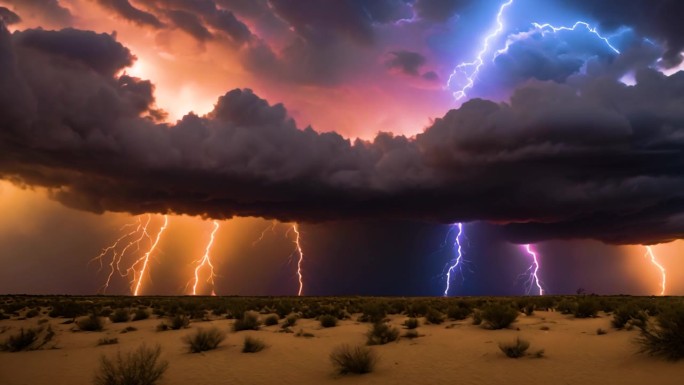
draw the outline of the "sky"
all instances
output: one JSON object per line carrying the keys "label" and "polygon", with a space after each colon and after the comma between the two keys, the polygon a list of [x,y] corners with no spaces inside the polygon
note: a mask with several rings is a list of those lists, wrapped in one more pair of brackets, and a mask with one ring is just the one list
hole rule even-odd
{"label": "sky", "polygon": [[578,293],[653,295],[683,295],[684,283],[684,174],[684,26],[680,21],[684,4],[676,0],[338,0],[0,0],[0,293],[58,294],[251,295],[525,295]]}

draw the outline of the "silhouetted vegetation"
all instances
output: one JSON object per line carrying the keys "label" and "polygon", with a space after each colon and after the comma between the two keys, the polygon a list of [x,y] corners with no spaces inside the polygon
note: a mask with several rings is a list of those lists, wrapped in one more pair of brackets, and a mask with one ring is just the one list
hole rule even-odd
{"label": "silhouetted vegetation", "polygon": [[128,309],[122,308],[116,308],[109,316],[110,320],[114,323],[118,323],[127,322],[130,320],[130,313]]}
{"label": "silhouetted vegetation", "polygon": [[95,374],[94,383],[97,385],[155,385],[168,368],[168,362],[159,360],[161,349],[158,345],[154,348],[149,348],[143,345],[133,351],[123,354],[119,351],[114,359],[110,359],[105,356],[101,357],[99,371]]}
{"label": "silhouetted vegetation", "polygon": [[39,329],[30,328],[28,329],[21,328],[18,334],[9,336],[5,342],[0,346],[0,350],[12,352],[16,352],[25,350],[29,350],[34,343],[38,339]]}
{"label": "silhouetted vegetation", "polygon": [[367,334],[367,345],[380,345],[395,341],[399,338],[399,330],[383,322],[379,322],[374,324],[371,328]]}
{"label": "silhouetted vegetation", "polygon": [[418,327],[419,325],[419,320],[416,318],[409,318],[405,320],[403,324],[407,329],[414,329]]}
{"label": "silhouetted vegetation", "polygon": [[328,328],[337,326],[338,320],[335,316],[329,315],[323,315],[319,317],[319,319],[320,325],[325,328]]}
{"label": "silhouetted vegetation", "polygon": [[440,312],[434,308],[430,308],[427,312],[425,316],[427,322],[431,324],[439,324],[443,323],[444,319],[444,315]]}
{"label": "silhouetted vegetation", "polygon": [[591,297],[581,297],[576,303],[573,314],[577,318],[591,318],[595,317],[600,309],[600,304],[595,298]]}
{"label": "silhouetted vegetation", "polygon": [[144,320],[149,318],[150,314],[146,309],[142,308],[138,308],[135,312],[133,317],[133,321],[135,321]]}
{"label": "silhouetted vegetation", "polygon": [[496,302],[483,307],[481,315],[486,327],[493,330],[506,328],[516,320],[519,314],[517,309],[513,307],[508,303]]}
{"label": "silhouetted vegetation", "polygon": [[80,330],[85,331],[99,331],[103,330],[104,325],[102,319],[98,316],[94,314],[88,315],[90,316],[79,318],[76,322],[76,324]]}
{"label": "silhouetted vegetation", "polygon": [[191,353],[199,353],[205,351],[216,349],[219,345],[226,337],[225,333],[214,327],[208,329],[198,328],[195,333],[184,337],[183,341],[188,347]]}
{"label": "silhouetted vegetation", "polygon": [[266,347],[266,344],[260,339],[249,336],[246,336],[243,343],[242,353],[254,353],[258,352],[262,350]]}
{"label": "silhouetted vegetation", "polygon": [[266,317],[264,321],[264,325],[266,326],[270,326],[277,325],[279,321],[278,316],[276,315],[271,315],[267,317]]}
{"label": "silhouetted vegetation", "polygon": [[649,315],[636,304],[632,302],[630,302],[616,308],[611,321],[611,325],[615,328],[622,329],[629,325],[633,325],[642,328],[645,326]]}
{"label": "silhouetted vegetation", "polygon": [[499,348],[507,357],[512,358],[518,358],[523,356],[531,344],[527,341],[523,340],[518,337],[514,342],[510,343],[499,343]]}
{"label": "silhouetted vegetation", "polygon": [[640,346],[640,352],[674,361],[684,358],[684,305],[677,304],[659,313],[655,318],[655,323],[649,323],[644,326],[639,337],[637,338],[637,342]]}
{"label": "silhouetted vegetation", "polygon": [[258,330],[259,326],[258,313],[254,311],[246,311],[243,315],[242,319],[237,319],[233,326],[233,330],[237,332],[245,330]]}
{"label": "silhouetted vegetation", "polygon": [[369,348],[362,346],[351,347],[348,345],[342,345],[335,348],[330,355],[330,359],[337,372],[341,374],[363,374],[372,372],[378,360],[377,355]]}
{"label": "silhouetted vegetation", "polygon": [[105,345],[117,344],[118,342],[118,338],[110,338],[104,337],[100,339],[99,339],[97,343],[98,346]]}

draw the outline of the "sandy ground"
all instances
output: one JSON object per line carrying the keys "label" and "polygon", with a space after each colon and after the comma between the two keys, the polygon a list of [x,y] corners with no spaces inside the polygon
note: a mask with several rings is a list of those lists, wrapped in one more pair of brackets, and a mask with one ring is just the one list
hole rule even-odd
{"label": "sandy ground", "polygon": [[[231,332],[232,320],[219,319],[212,321],[191,323],[190,328],[176,331],[157,332],[158,319],[113,324],[109,322],[103,332],[73,332],[74,325],[62,325],[63,319],[48,319],[56,334],[50,346],[40,350],[12,353],[0,351],[0,385],[89,384],[99,366],[99,357],[133,349],[143,343],[150,345],[161,344],[163,358],[169,362],[169,368],[160,382],[167,385],[256,384],[496,384],[664,384],[682,384],[684,380],[684,361],[673,363],[638,354],[634,340],[638,331],[618,331],[610,328],[610,317],[604,315],[594,319],[579,319],[553,312],[537,312],[531,316],[521,315],[511,329],[494,331],[472,325],[470,320],[433,325],[421,324],[417,330],[422,336],[414,340],[405,339],[385,345],[372,347],[381,357],[374,372],[369,374],[342,376],[335,374],[328,356],[334,347],[341,344],[363,344],[369,325],[349,320],[340,322],[338,327],[323,329],[316,320],[299,319],[294,329],[314,333],[314,338],[296,337],[292,334],[278,333],[279,326],[262,327],[259,331]],[[219,349],[199,354],[190,354],[182,341],[183,336],[193,333],[195,328],[215,326],[229,334]],[[513,341],[517,335],[531,342],[530,353],[544,348],[544,358],[509,359],[497,347],[498,342]],[[42,316],[26,320],[0,320],[0,341],[17,332],[19,327],[35,327]],[[267,343],[267,349],[254,354],[240,353],[243,340],[246,335],[256,336]],[[104,337],[118,338],[119,344],[97,347],[97,341]],[[407,318],[402,316],[393,316],[390,321],[398,327]],[[119,332],[127,326],[133,326],[139,330],[123,334]],[[608,330],[606,335],[596,335],[597,328]],[[549,330],[540,330],[545,325]]]}

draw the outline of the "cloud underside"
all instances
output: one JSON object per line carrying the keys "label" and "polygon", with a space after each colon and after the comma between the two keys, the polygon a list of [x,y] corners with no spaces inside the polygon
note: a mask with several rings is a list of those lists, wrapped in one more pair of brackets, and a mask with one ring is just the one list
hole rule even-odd
{"label": "cloud underside", "polygon": [[70,207],[92,211],[181,213],[219,218],[253,216],[299,222],[368,219],[414,219],[444,223],[481,220],[501,224],[509,239],[520,243],[559,238],[591,238],[613,243],[657,243],[684,236],[684,72],[668,77],[645,67],[636,73],[637,86],[627,87],[607,74],[583,77],[571,85],[534,81],[517,87],[508,104],[476,99],[450,111],[414,139],[382,132],[371,141],[351,141],[337,134],[297,128],[282,104],[271,105],[247,89],[231,90],[217,100],[214,110],[205,116],[188,115],[174,124],[160,123],[154,101],[154,86],[148,81],[117,74],[135,60],[131,53],[110,35],[70,29],[59,31],[28,30],[10,35],[4,27],[0,33],[0,158],[0,177],[22,185],[47,187],[51,197]]}

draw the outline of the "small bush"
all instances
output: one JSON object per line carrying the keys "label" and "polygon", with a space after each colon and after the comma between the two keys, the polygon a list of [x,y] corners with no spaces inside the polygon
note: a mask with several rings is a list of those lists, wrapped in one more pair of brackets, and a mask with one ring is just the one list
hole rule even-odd
{"label": "small bush", "polygon": [[319,317],[319,321],[322,327],[327,328],[333,327],[337,326],[338,320],[335,316],[331,315],[323,315]]}
{"label": "small bush", "polygon": [[39,334],[41,330],[37,329],[30,328],[25,331],[22,327],[17,335],[9,336],[5,342],[0,346],[0,350],[12,352],[16,352],[26,350],[28,350],[37,339]]}
{"label": "small bush", "polygon": [[38,309],[34,308],[35,309],[31,309],[26,312],[25,317],[29,319],[37,316],[40,314]]}
{"label": "small bush", "polygon": [[94,314],[91,314],[90,316],[79,318],[76,322],[76,324],[80,330],[85,331],[99,331],[103,330],[103,322],[101,318]]}
{"label": "small bush", "polygon": [[502,303],[492,303],[484,308],[482,311],[482,319],[488,328],[496,330],[506,328],[516,320],[519,314],[517,309],[508,304]]}
{"label": "small bush", "polygon": [[168,362],[159,360],[161,349],[159,345],[154,348],[149,348],[142,344],[139,348],[124,355],[118,352],[115,359],[111,360],[103,355],[100,360],[100,368],[94,379],[95,385],[154,385],[162,376],[168,367]]}
{"label": "small bush", "polygon": [[361,322],[367,322],[378,323],[382,321],[386,316],[386,309],[385,305],[379,302],[367,302],[363,307],[363,313],[359,320]]}
{"label": "small bush", "polygon": [[407,329],[416,329],[419,325],[419,320],[416,318],[407,318],[403,324]]}
{"label": "small bush", "polygon": [[108,338],[104,337],[104,338],[99,339],[97,343],[97,346],[106,345],[117,344],[118,342],[118,338]]}
{"label": "small bush", "polygon": [[266,347],[265,343],[260,339],[248,336],[246,336],[244,340],[242,352],[245,353],[254,353],[258,352],[262,350]]}
{"label": "small bush", "polygon": [[276,315],[271,315],[267,317],[266,317],[264,321],[264,325],[266,326],[270,326],[277,325],[279,321],[278,316]]}
{"label": "small bush", "polygon": [[444,319],[444,315],[440,312],[434,308],[430,308],[426,314],[425,317],[426,317],[426,321],[430,323],[431,324],[439,324],[443,323]]}
{"label": "small bush", "polygon": [[244,312],[242,319],[237,319],[233,326],[233,330],[237,332],[245,330],[258,330],[259,326],[258,316],[259,316],[257,312],[252,311]]}
{"label": "small bush", "polygon": [[209,329],[198,328],[195,334],[185,336],[183,340],[188,346],[191,353],[199,353],[205,351],[216,349],[221,342],[226,338],[225,333],[214,327]]}
{"label": "small bush", "polygon": [[175,330],[183,329],[188,327],[190,323],[190,319],[186,316],[182,314],[176,314],[171,320],[171,322],[169,326],[170,329]]}
{"label": "small bush", "polygon": [[528,303],[524,308],[523,310],[525,315],[527,316],[531,316],[534,314],[535,306],[533,303]]}
{"label": "small bush", "polygon": [[297,315],[293,314],[289,314],[285,319],[282,325],[281,326],[283,329],[288,328],[295,326],[296,323],[298,318]]}
{"label": "small bush", "polygon": [[574,310],[574,316],[577,318],[594,318],[597,314],[600,309],[600,305],[596,299],[589,297],[585,297],[577,301],[577,304]]}
{"label": "small bush", "polygon": [[464,306],[458,305],[460,306],[452,306],[447,309],[447,317],[454,320],[463,320],[467,318],[473,311],[469,306],[465,305]]}
{"label": "small bush", "polygon": [[413,339],[419,337],[419,334],[417,330],[413,329],[409,330],[408,329],[402,337],[404,338],[411,339]]}
{"label": "small bush", "polygon": [[640,347],[640,352],[674,361],[684,358],[684,305],[679,305],[669,309],[665,309],[658,314],[655,325],[646,325],[641,331],[640,337],[636,340]]}
{"label": "small bush", "polygon": [[130,326],[125,327],[120,333],[123,334],[134,331],[137,331],[137,328]]}
{"label": "small bush", "polygon": [[550,330],[549,326],[543,325],[545,326],[541,326],[540,329],[540,330],[544,331],[548,331]]}
{"label": "small bush", "polygon": [[380,322],[373,325],[367,334],[367,345],[382,345],[397,340],[399,336],[399,330],[385,323]]}
{"label": "small bush", "polygon": [[596,334],[599,335],[603,335],[607,334],[607,331],[605,329],[599,328],[596,330]]}
{"label": "small bush", "polygon": [[556,310],[562,313],[563,314],[574,314],[577,307],[577,306],[576,302],[566,299],[564,299],[559,302],[556,306]]}
{"label": "small bush", "polygon": [[648,315],[643,311],[639,307],[633,303],[629,303],[617,308],[614,313],[611,321],[611,325],[615,328],[620,329],[624,328],[629,323],[633,325],[638,326],[643,328],[645,326],[648,319]]}
{"label": "small bush", "polygon": [[135,312],[133,317],[133,321],[136,321],[148,319],[150,315],[148,311],[142,308],[138,308]]}
{"label": "small bush", "polygon": [[348,345],[342,345],[335,348],[330,355],[330,359],[337,372],[341,374],[363,374],[372,372],[378,360],[377,355],[369,348],[362,346],[351,347]]}
{"label": "small bush", "polygon": [[475,310],[473,313],[472,324],[475,325],[481,325],[482,321],[483,321],[482,316],[482,311],[478,310]]}
{"label": "small bush", "polygon": [[306,332],[305,333],[303,329],[300,329],[295,335],[295,337],[303,337],[310,338],[314,337],[314,334]]}
{"label": "small bush", "polygon": [[130,314],[128,310],[129,309],[120,308],[115,309],[113,312],[109,317],[110,319],[113,323],[117,323],[128,322],[130,318]]}
{"label": "small bush", "polygon": [[170,329],[169,325],[165,322],[162,321],[157,325],[156,330],[157,332],[161,332],[170,330]]}
{"label": "small bush", "polygon": [[530,346],[529,342],[521,339],[517,338],[513,343],[499,343],[499,348],[507,357],[512,358],[517,358],[522,357]]}

